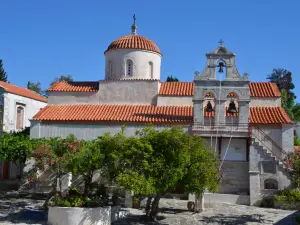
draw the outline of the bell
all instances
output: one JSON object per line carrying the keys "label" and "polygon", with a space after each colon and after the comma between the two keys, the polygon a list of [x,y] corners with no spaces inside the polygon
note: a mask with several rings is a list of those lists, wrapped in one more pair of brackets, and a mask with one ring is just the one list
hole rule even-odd
{"label": "bell", "polygon": [[209,100],[206,107],[206,112],[212,112],[213,110],[212,105]]}
{"label": "bell", "polygon": [[227,111],[229,113],[233,113],[231,114],[236,113],[237,113],[236,107],[234,101],[231,101],[229,105],[229,107]]}
{"label": "bell", "polygon": [[219,66],[219,71],[217,72],[222,73],[223,73],[223,67],[225,66],[223,62],[219,62],[218,68]]}

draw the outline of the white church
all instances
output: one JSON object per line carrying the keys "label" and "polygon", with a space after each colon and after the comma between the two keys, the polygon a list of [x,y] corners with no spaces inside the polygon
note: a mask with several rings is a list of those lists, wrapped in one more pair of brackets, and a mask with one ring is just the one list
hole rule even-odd
{"label": "white church", "polygon": [[[294,125],[281,105],[281,94],[276,84],[267,82],[249,82],[247,73],[241,75],[235,65],[235,54],[228,50],[222,43],[213,51],[206,54],[207,62],[202,73],[196,72],[193,82],[164,82],[160,80],[162,54],[158,46],[151,40],[137,34],[137,27],[134,20],[131,34],[119,38],[112,42],[105,51],[105,79],[98,81],[57,82],[48,89],[48,105],[36,114],[31,120],[31,138],[53,137],[58,136],[65,137],[70,134],[74,134],[79,139],[93,139],[107,132],[114,134],[121,131],[122,125],[126,125],[126,134],[131,135],[148,124],[153,124],[159,129],[179,125],[192,135],[200,135],[207,141],[207,145],[213,147],[219,152],[225,177],[220,185],[219,192],[214,194],[206,193],[212,200],[250,205],[258,204],[263,197],[271,195],[282,189],[289,188],[291,183],[284,161],[286,154],[294,149],[293,142],[293,133]],[[224,79],[218,80],[216,74],[221,72]]]}

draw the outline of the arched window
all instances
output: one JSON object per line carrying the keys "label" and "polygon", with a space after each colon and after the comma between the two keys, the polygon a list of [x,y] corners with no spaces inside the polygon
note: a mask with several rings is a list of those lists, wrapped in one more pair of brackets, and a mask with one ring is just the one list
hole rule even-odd
{"label": "arched window", "polygon": [[276,189],[277,191],[278,187],[278,182],[274,179],[268,179],[264,181],[264,189]]}
{"label": "arched window", "polygon": [[149,65],[149,76],[152,80],[153,78],[153,64],[150,60]]}
{"label": "arched window", "polygon": [[133,72],[133,64],[132,60],[127,60],[126,67],[126,76],[132,76]]}
{"label": "arched window", "polygon": [[24,108],[22,106],[18,106],[17,108],[16,123],[16,129],[20,130],[23,129],[24,125]]}

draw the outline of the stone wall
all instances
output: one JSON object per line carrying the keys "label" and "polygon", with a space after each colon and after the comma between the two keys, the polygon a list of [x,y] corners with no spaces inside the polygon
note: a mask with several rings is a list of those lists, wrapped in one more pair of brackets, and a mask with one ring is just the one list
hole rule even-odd
{"label": "stone wall", "polygon": [[220,184],[218,193],[229,194],[248,194],[249,192],[249,163],[247,162],[227,162],[225,160],[222,166],[222,173],[224,173],[224,177]]}
{"label": "stone wall", "polygon": [[[250,205],[259,205],[262,199],[273,195],[278,192],[278,190],[288,189],[291,188],[291,182],[290,177],[287,171],[283,167],[276,163],[269,153],[267,153],[263,147],[256,144],[250,145],[249,158],[249,165],[250,187]],[[277,188],[270,189],[266,188],[265,183],[268,180],[270,180],[277,184]]]}

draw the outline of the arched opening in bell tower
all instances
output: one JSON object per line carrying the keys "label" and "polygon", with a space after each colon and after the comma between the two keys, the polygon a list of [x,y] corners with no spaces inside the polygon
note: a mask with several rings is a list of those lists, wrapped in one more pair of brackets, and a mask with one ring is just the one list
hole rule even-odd
{"label": "arched opening in bell tower", "polygon": [[225,80],[226,78],[226,64],[224,60],[221,59],[217,61],[216,68],[216,80]]}

